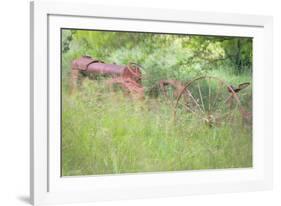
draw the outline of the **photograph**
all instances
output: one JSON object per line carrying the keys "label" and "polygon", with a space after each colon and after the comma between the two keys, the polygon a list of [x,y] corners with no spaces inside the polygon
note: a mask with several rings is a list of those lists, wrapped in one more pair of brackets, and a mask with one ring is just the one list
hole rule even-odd
{"label": "photograph", "polygon": [[150,173],[203,170],[249,168],[253,168],[253,136],[252,128],[253,110],[252,106],[253,56],[253,37],[222,36],[175,33],[158,33],[135,31],[92,30],[71,28],[61,28],[61,58],[61,83],[61,176],[108,175],[135,173]]}

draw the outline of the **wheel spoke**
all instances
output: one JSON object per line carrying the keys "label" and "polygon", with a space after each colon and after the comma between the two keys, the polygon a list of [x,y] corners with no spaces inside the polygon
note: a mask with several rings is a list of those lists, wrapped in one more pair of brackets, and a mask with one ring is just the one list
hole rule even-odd
{"label": "wheel spoke", "polygon": [[188,94],[192,99],[201,112],[204,113],[204,112],[196,100],[190,92],[188,92]]}
{"label": "wheel spoke", "polygon": [[200,84],[198,82],[197,86],[198,84],[198,87],[200,98],[202,105],[203,110],[205,113],[205,108],[202,96]]}
{"label": "wheel spoke", "polygon": [[189,106],[181,102],[178,103],[180,104],[184,107],[189,111],[194,114],[198,116],[198,113],[190,108]]}

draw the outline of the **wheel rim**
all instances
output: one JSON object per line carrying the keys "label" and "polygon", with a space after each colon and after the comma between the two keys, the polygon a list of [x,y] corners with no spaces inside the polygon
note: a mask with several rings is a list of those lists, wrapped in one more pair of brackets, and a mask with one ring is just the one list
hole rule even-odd
{"label": "wheel rim", "polygon": [[193,121],[196,120],[201,124],[202,122],[206,124],[211,127],[220,125],[225,124],[235,124],[239,121],[235,121],[240,116],[241,106],[239,98],[235,92],[232,86],[228,84],[224,81],[216,77],[208,76],[203,76],[188,82],[184,88],[182,89],[177,98],[174,109],[174,119],[178,115],[183,114],[189,116]]}

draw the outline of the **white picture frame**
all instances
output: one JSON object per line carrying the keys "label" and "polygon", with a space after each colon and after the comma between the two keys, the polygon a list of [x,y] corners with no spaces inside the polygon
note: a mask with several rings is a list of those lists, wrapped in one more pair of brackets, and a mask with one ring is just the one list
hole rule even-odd
{"label": "white picture frame", "polygon": [[[69,203],[74,202],[112,200],[200,194],[265,190],[271,189],[273,184],[273,127],[273,86],[272,81],[273,77],[272,44],[272,17],[248,15],[153,9],[146,9],[105,6],[81,3],[74,3],[43,1],[33,1],[31,5],[31,150],[31,201],[35,205],[54,203]],[[254,54],[253,95],[254,103],[253,112],[254,116],[253,133],[253,168],[243,169],[214,170],[136,174],[111,175],[78,177],[60,177],[60,140],[59,136],[60,106],[60,70],[55,68],[60,68],[60,37],[59,32],[61,28],[81,28],[92,29],[93,25],[101,29],[161,32],[168,32],[217,35],[242,36],[249,36],[254,38]]]}

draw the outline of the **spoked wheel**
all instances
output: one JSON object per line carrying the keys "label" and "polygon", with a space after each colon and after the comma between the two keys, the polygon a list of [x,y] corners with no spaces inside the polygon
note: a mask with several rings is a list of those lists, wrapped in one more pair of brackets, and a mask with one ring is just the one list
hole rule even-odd
{"label": "spoked wheel", "polygon": [[182,117],[189,119],[193,121],[198,121],[200,125],[203,123],[211,127],[223,125],[227,124],[232,125],[237,123],[241,117],[241,106],[239,98],[235,92],[232,86],[227,84],[226,82],[216,77],[208,76],[203,76],[195,79],[187,83],[178,96],[176,101],[174,113],[174,118],[181,116]]}

